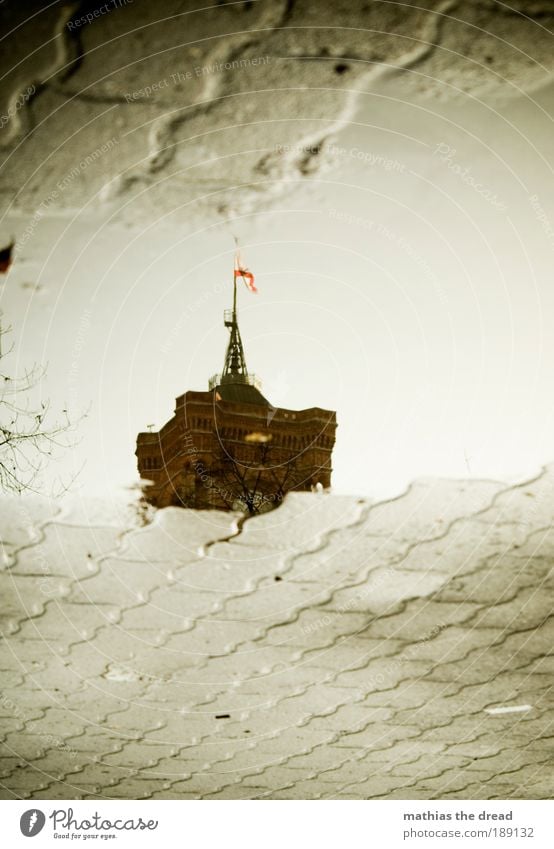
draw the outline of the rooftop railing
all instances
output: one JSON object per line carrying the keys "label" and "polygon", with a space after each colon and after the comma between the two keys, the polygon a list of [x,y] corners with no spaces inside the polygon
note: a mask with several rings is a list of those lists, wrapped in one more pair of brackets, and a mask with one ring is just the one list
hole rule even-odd
{"label": "rooftop railing", "polygon": [[214,389],[219,385],[224,384],[245,384],[253,386],[261,391],[262,387],[262,382],[260,378],[253,374],[246,375],[227,375],[223,378],[222,374],[214,374],[209,380],[209,389],[210,391]]}

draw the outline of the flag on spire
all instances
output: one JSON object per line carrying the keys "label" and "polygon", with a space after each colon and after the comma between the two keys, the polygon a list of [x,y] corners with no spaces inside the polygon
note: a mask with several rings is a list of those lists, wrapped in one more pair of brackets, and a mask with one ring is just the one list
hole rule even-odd
{"label": "flag on spire", "polygon": [[235,280],[239,277],[241,277],[249,291],[256,293],[258,292],[254,280],[254,274],[246,267],[241,258],[238,248],[235,254],[235,263],[234,276]]}

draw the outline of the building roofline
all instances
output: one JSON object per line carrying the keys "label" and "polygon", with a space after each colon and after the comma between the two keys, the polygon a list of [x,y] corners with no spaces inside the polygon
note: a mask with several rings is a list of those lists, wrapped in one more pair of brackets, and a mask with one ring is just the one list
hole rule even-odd
{"label": "building roofline", "polygon": [[[189,404],[205,404],[214,407],[224,406],[226,412],[234,412],[234,408],[242,415],[254,416],[254,410],[259,410],[262,416],[267,416],[268,410],[268,406],[251,403],[246,405],[236,402],[219,400],[215,400],[211,391],[203,391],[189,390],[176,398],[176,413],[179,407]],[[271,420],[278,419],[286,415],[306,417],[306,414],[321,414],[331,417],[336,417],[336,411],[318,407],[314,407],[299,409],[293,409],[269,406],[272,414]]]}

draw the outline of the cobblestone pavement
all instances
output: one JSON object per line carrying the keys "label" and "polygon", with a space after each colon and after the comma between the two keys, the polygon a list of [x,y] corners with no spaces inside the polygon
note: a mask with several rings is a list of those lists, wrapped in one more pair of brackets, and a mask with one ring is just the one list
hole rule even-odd
{"label": "cobblestone pavement", "polygon": [[76,503],[60,508],[39,500],[3,500],[0,523],[2,546],[2,740],[0,770],[3,798],[423,798],[547,798],[553,794],[553,746],[551,676],[554,666],[553,557],[554,466],[525,484],[510,487],[496,482],[418,482],[396,500],[373,505],[357,498],[293,494],[279,510],[240,524],[233,514],[166,509],[145,527],[134,527],[107,504]]}
{"label": "cobblestone pavement", "polygon": [[[70,209],[87,198],[91,208],[118,208],[121,217],[129,203],[149,189],[143,212],[146,222],[176,205],[224,217],[255,211],[297,182],[325,170],[334,160],[328,144],[351,118],[358,95],[381,83],[402,81],[402,96],[446,100],[467,96],[509,98],[547,82],[553,70],[552,31],[554,12],[553,0],[511,0],[510,4],[464,0],[420,0],[402,3],[325,3],[276,0],[252,3],[199,4],[180,0],[137,0],[97,16],[92,25],[83,25],[83,14],[90,11],[87,3],[29,3],[4,4],[4,30],[13,33],[0,61],[4,83],[0,95],[3,135],[0,145],[10,162],[0,177],[0,207],[33,212],[41,206]],[[141,207],[134,202],[127,213],[133,223]],[[88,169],[86,155],[102,164]],[[40,5],[40,15],[29,12]]]}

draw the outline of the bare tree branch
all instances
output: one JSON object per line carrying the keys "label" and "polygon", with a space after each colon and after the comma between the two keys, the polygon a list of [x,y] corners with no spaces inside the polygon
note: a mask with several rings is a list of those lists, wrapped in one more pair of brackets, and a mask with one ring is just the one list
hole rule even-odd
{"label": "bare tree branch", "polygon": [[[57,451],[73,447],[75,442],[72,438],[78,424],[72,423],[65,409],[61,420],[50,421],[50,403],[40,398],[40,386],[45,374],[45,368],[36,364],[17,378],[5,370],[5,361],[14,350],[13,342],[6,351],[3,344],[5,336],[11,331],[11,327],[4,328],[0,325],[0,491],[21,493],[27,491],[38,492],[41,486],[40,476],[50,458],[55,458]],[[61,491],[66,491],[70,484],[61,484]]]}
{"label": "bare tree branch", "polygon": [[266,442],[254,443],[238,446],[227,441],[219,439],[221,451],[214,461],[213,477],[218,480],[218,494],[227,505],[233,507],[238,501],[251,516],[281,503],[286,492],[303,482],[303,475],[295,459],[288,456],[281,458],[279,449]]}

